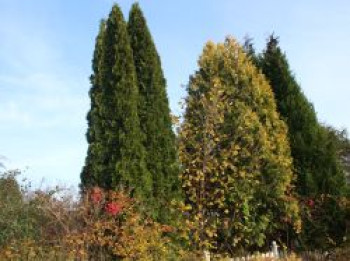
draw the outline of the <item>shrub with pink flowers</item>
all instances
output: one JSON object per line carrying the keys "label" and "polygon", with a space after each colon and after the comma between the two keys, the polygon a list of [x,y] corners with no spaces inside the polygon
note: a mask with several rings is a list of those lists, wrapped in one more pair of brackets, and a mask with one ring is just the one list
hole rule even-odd
{"label": "shrub with pink flowers", "polygon": [[[127,191],[106,191],[96,186],[85,192],[80,200],[74,201],[72,197],[61,197],[62,190],[39,191],[31,192],[24,195],[26,198],[25,202],[31,210],[29,219],[37,220],[36,224],[27,222],[27,225],[34,225],[36,236],[26,235],[13,237],[9,236],[6,241],[0,247],[0,260],[18,260],[24,257],[28,260],[97,260],[147,260],[181,260],[181,255],[184,251],[179,249],[173,239],[177,229],[167,224],[160,224],[152,220],[143,210],[142,204],[135,198],[130,198]],[[15,210],[20,212],[21,208]]]}
{"label": "shrub with pink flowers", "polygon": [[105,209],[106,213],[107,213],[114,216],[118,215],[122,210],[122,206],[119,204],[114,202],[110,202],[106,204]]}

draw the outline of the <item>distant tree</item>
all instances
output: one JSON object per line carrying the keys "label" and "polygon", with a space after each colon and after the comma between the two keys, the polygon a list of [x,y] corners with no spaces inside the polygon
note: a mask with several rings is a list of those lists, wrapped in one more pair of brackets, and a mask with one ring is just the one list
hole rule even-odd
{"label": "distant tree", "polygon": [[[93,85],[99,91],[92,90],[94,99],[90,116],[90,126],[93,126],[93,130],[88,132],[88,140],[92,145],[90,151],[91,161],[88,157],[88,163],[83,174],[83,184],[93,184],[108,189],[114,189],[119,186],[125,186],[133,189],[135,193],[143,198],[148,199],[151,193],[152,180],[145,163],[145,150],[143,146],[143,136],[141,132],[138,111],[139,96],[133,59],[132,51],[127,30],[127,26],[122,13],[118,5],[114,5],[105,25],[105,29],[100,30],[101,41],[97,40],[97,47],[95,53],[96,60],[93,65],[94,70]],[[95,107],[97,112],[95,117],[94,111]]]}
{"label": "distant tree", "polygon": [[297,174],[297,180],[296,184],[299,194],[304,196],[313,195],[324,193],[338,194],[344,186],[342,179],[343,174],[339,167],[334,149],[329,141],[327,134],[318,122],[313,105],[309,102],[296,81],[290,69],[286,56],[282,52],[278,44],[278,39],[272,35],[268,41],[266,49],[259,58],[258,65],[269,81],[275,96],[278,110],[282,117],[288,126],[291,151],[294,162],[294,168]]}
{"label": "distant tree", "polygon": [[168,208],[166,207],[171,200],[179,192],[179,183],[178,179],[179,171],[175,142],[175,136],[173,131],[168,99],[166,91],[166,83],[161,66],[161,62],[150,32],[143,14],[138,4],[134,4],[131,9],[129,17],[128,28],[131,43],[138,82],[139,96],[138,110],[139,114],[141,130],[145,137],[143,145],[146,149],[146,161],[147,167],[152,175],[152,189],[154,200],[155,209],[158,213],[160,219],[164,219]]}
{"label": "distant tree", "polygon": [[279,119],[272,91],[264,77],[255,67],[242,48],[233,38],[227,38],[224,44],[207,43],[199,60],[199,69],[190,79],[186,101],[186,109],[180,133],[180,158],[183,169],[181,176],[186,199],[189,222],[193,230],[192,237],[200,249],[215,248],[221,251],[231,251],[252,246],[262,246],[269,235],[274,235],[277,240],[279,231],[287,227],[299,229],[300,224],[297,201],[293,196],[291,184],[293,177],[286,125]]}

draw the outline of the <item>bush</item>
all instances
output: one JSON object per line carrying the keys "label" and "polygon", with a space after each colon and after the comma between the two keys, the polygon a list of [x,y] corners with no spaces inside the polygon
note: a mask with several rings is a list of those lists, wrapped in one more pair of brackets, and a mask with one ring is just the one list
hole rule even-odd
{"label": "bush", "polygon": [[[175,227],[155,222],[144,213],[143,205],[136,200],[129,197],[125,191],[104,191],[97,187],[91,189],[78,201],[74,201],[71,196],[62,196],[62,190],[37,191],[23,195],[13,175],[1,181],[13,184],[13,193],[9,194],[7,205],[1,210],[6,210],[7,215],[2,215],[2,227],[10,227],[11,217],[18,216],[15,223],[22,224],[18,227],[13,226],[12,230],[2,230],[2,244],[0,248],[0,260],[6,259],[17,260],[25,257],[26,260],[89,260],[94,259],[103,260],[181,260],[183,256],[187,256],[186,251],[180,249],[179,244],[175,243],[174,237]],[[25,233],[25,227],[31,227],[31,233]],[[23,212],[28,213],[24,219]],[[1,187],[1,192],[4,193],[4,187]]]}
{"label": "bush", "polygon": [[301,211],[304,222],[303,224],[304,228],[300,236],[300,245],[303,250],[329,250],[333,248],[338,247],[346,241],[347,221],[350,217],[350,202],[348,198],[344,197],[328,195],[323,194],[318,198],[314,198],[310,197],[300,200]]}
{"label": "bush", "polygon": [[16,238],[32,237],[32,223],[30,218],[30,214],[31,210],[28,204],[24,199],[22,195],[22,191],[20,186],[16,180],[16,176],[19,174],[19,170],[13,170],[1,174],[0,179],[0,247],[5,244],[9,241]]}

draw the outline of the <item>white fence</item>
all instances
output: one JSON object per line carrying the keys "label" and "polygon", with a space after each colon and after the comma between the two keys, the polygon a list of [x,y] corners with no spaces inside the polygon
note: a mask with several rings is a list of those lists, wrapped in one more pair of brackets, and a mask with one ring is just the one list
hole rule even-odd
{"label": "white fence", "polygon": [[[228,258],[225,260],[230,261],[245,261],[254,260],[258,258],[269,258],[272,260],[276,260],[280,258],[278,247],[275,241],[273,241],[271,245],[271,251],[266,253],[261,253],[239,257]],[[206,261],[210,261],[211,259],[210,252],[206,251],[204,251],[204,260]]]}
{"label": "white fence", "polygon": [[[244,256],[240,257],[226,258],[225,261],[244,261],[255,260],[259,258],[269,258],[269,260],[276,260],[280,258],[278,257],[276,257],[273,252],[268,252],[266,253],[262,253],[251,255]],[[205,260],[205,261],[209,261],[211,260],[209,252],[205,252],[204,256]]]}

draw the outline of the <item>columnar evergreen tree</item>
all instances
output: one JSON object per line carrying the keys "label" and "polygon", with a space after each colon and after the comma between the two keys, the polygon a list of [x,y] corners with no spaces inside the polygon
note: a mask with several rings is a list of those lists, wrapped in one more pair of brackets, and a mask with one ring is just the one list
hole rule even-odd
{"label": "columnar evergreen tree", "polygon": [[320,194],[324,193],[329,194],[340,194],[344,185],[343,174],[337,161],[336,150],[334,146],[331,146],[329,136],[326,130],[319,124],[312,104],[308,101],[294,77],[289,67],[288,61],[278,45],[278,39],[271,35],[267,45],[266,49],[260,57],[258,64],[270,83],[276,99],[278,110],[284,120],[288,125],[292,156],[294,161],[294,167],[297,174],[297,186],[299,194],[306,196]]}
{"label": "columnar evergreen tree", "polygon": [[100,27],[98,35],[96,38],[95,48],[92,63],[93,74],[91,75],[90,80],[92,86],[89,92],[91,103],[91,108],[87,116],[88,129],[86,135],[87,140],[89,145],[86,160],[85,165],[81,174],[81,182],[82,188],[97,185],[98,181],[97,179],[96,172],[94,169],[97,158],[99,147],[99,143],[102,139],[101,134],[102,129],[101,122],[99,114],[99,103],[102,102],[97,100],[101,97],[100,96],[102,88],[100,81],[101,79],[99,70],[101,59],[104,34],[106,25],[103,19],[100,24]]}
{"label": "columnar evergreen tree", "polygon": [[173,132],[169,106],[166,90],[166,83],[161,66],[161,62],[145,19],[141,10],[138,4],[134,4],[131,9],[129,17],[128,30],[133,51],[134,62],[138,81],[139,95],[139,100],[138,109],[140,120],[141,130],[145,136],[144,143],[147,152],[146,161],[147,167],[152,174],[153,188],[153,194],[155,201],[155,209],[161,210],[165,210],[161,203],[167,203],[174,197],[178,190],[178,169],[175,142],[175,136]]}
{"label": "columnar evergreen tree", "polygon": [[[290,71],[288,61],[278,45],[278,41],[275,37],[271,36],[263,53],[257,60],[258,65],[269,81],[274,92],[278,109],[283,119],[288,125],[291,148],[297,179],[296,184],[300,198],[301,205],[305,205],[304,202],[309,202],[303,212],[303,230],[299,239],[302,241],[302,245],[310,248],[323,249],[332,246],[341,242],[345,232],[345,227],[344,210],[340,206],[341,196],[346,193],[345,177],[344,170],[339,153],[339,147],[337,139],[333,133],[318,122],[313,106],[307,99]],[[309,212],[314,212],[313,216],[310,216]],[[314,203],[316,207],[312,209]]]}
{"label": "columnar evergreen tree", "polygon": [[180,134],[180,158],[183,169],[181,177],[185,194],[190,223],[193,230],[193,238],[200,248],[215,248],[225,251],[250,246],[262,246],[265,242],[266,236],[273,234],[278,237],[276,232],[288,225],[297,229],[300,227],[297,202],[293,196],[290,185],[293,178],[289,145],[287,137],[287,128],[277,112],[273,94],[267,82],[247,57],[242,48],[234,39],[228,38],[224,44],[207,43],[199,62],[199,69],[190,79],[185,115]]}
{"label": "columnar evergreen tree", "polygon": [[[145,198],[150,197],[151,187],[151,178],[145,163],[145,152],[138,114],[138,104],[139,96],[131,47],[127,31],[127,26],[120,8],[114,5],[103,30],[101,44],[97,40],[96,60],[92,86],[99,90],[90,92],[95,93],[90,114],[90,127],[94,129],[88,132],[88,138],[91,134],[90,150],[91,155],[84,170],[83,186],[93,184],[109,189],[113,189],[121,185],[134,189],[135,193]],[[94,117],[95,106],[98,116]]]}

